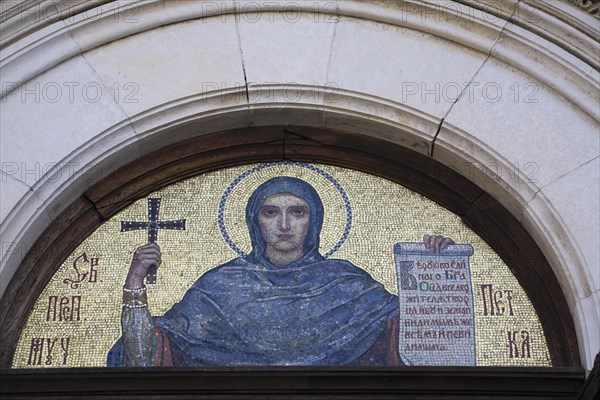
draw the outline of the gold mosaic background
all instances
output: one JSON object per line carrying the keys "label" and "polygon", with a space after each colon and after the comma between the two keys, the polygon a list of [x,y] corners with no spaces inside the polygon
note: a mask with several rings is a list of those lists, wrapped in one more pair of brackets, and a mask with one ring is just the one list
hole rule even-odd
{"label": "gold mosaic background", "polygon": [[[456,243],[471,243],[475,250],[471,260],[472,283],[475,306],[476,354],[478,366],[552,366],[542,328],[533,306],[509,269],[484,241],[462,223],[460,218],[428,199],[390,181],[353,170],[323,165],[317,165],[336,178],[346,191],[352,204],[353,224],[348,241],[331,257],[346,259],[367,271],[391,292],[397,294],[393,247],[396,242],[420,242],[425,233],[452,237]],[[101,226],[80,245],[58,270],[38,299],[21,334],[12,368],[51,367],[92,367],[105,366],[107,352],[120,336],[120,317],[123,285],[134,249],[147,242],[147,231],[120,232],[120,221],[147,221],[147,198],[142,198]],[[155,192],[147,197],[162,197],[160,221],[186,219],[186,231],[160,231],[158,237],[163,256],[156,285],[147,285],[151,315],[161,315],[180,299],[196,279],[206,271],[238,256],[224,241],[218,228],[217,213],[220,199],[227,186],[238,176],[254,165],[219,170],[182,181]],[[234,189],[225,210],[225,222],[232,238],[243,251],[250,252],[250,243],[245,221],[245,207],[248,197],[258,185],[274,176],[285,175],[298,177],[310,183],[318,190],[325,207],[325,221],[321,237],[321,250],[324,254],[337,242],[344,229],[346,214],[339,192],[322,176],[305,168],[279,165],[251,174]],[[480,285],[493,284],[494,290],[512,290],[514,315],[484,316]],[[81,296],[80,321],[46,321],[49,296]],[[51,361],[43,354],[41,365],[28,365],[32,338],[55,338],[70,337],[67,361],[63,366],[60,338],[55,344]],[[63,281],[77,276],[72,263],[83,252],[99,259],[96,282],[85,281],[75,290]],[[510,358],[506,333],[525,330],[530,334],[531,358]]]}

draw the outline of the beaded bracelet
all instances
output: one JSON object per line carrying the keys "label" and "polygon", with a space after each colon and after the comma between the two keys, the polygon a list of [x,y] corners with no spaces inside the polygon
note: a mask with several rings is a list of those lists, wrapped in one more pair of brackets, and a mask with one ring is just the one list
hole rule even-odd
{"label": "beaded bracelet", "polygon": [[146,286],[143,286],[139,288],[130,289],[126,287],[123,287],[123,291],[125,292],[132,293],[139,293],[147,291],[147,290]]}
{"label": "beaded bracelet", "polygon": [[147,301],[147,291],[146,287],[142,287],[134,289],[123,288],[123,306],[127,308],[142,308],[148,306]]}

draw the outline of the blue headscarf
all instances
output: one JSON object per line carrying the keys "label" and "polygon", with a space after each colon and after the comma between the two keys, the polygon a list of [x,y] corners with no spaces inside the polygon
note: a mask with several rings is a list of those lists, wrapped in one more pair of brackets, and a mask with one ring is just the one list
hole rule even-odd
{"label": "blue headscarf", "polygon": [[316,190],[310,185],[304,181],[297,178],[282,176],[270,179],[258,187],[249,198],[246,209],[246,221],[249,231],[253,250],[248,259],[252,262],[257,262],[266,266],[273,267],[273,265],[266,256],[266,243],[261,233],[258,220],[259,210],[266,199],[272,196],[285,193],[293,195],[306,201],[310,209],[310,224],[306,236],[303,248],[303,256],[288,266],[310,262],[314,262],[323,259],[318,252],[319,248],[320,234],[322,228],[324,215],[323,204]]}

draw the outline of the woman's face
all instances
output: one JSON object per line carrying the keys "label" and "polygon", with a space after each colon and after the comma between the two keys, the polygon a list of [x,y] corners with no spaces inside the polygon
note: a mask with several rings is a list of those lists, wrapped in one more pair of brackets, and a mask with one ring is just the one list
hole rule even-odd
{"label": "woman's face", "polygon": [[266,242],[268,251],[275,252],[282,256],[287,256],[290,262],[301,257],[303,250],[303,246],[310,223],[310,208],[307,202],[300,198],[287,193],[283,193],[268,197],[263,203],[259,210],[258,220],[262,236]]}

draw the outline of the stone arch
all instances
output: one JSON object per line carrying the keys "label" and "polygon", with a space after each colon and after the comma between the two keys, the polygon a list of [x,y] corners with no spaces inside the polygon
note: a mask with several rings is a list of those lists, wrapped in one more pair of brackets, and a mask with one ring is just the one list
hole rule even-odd
{"label": "stone arch", "polygon": [[[3,81],[3,131],[11,134],[3,144],[3,195],[2,226],[3,246],[1,280],[3,292],[44,230],[61,222],[56,217],[70,205],[75,208],[88,189],[117,169],[160,148],[209,133],[250,126],[293,125],[342,130],[404,146],[457,170],[502,204],[528,231],[552,266],[573,315],[584,364],[591,369],[593,356],[598,350],[598,276],[597,224],[580,211],[589,205],[594,212],[594,184],[587,182],[597,176],[598,150],[597,122],[598,75],[591,18],[566,6],[532,5],[528,1],[508,2],[503,5],[469,5],[464,2],[396,6],[376,1],[315,2],[290,11],[286,2],[263,4],[247,11],[233,2],[219,3],[216,9],[196,6],[191,2],[147,2],[135,9],[135,23],[125,23],[125,10],[111,10],[111,1],[96,6],[78,5],[56,17],[23,21],[19,12],[6,21],[12,32],[4,41],[6,55],[1,63],[10,81]],[[25,277],[11,282],[8,295],[30,282]],[[81,100],[70,102],[69,81],[83,84],[73,94]],[[218,34],[219,42],[201,42],[202,35]],[[58,102],[51,102],[56,83],[63,90]],[[137,87],[139,95],[138,102],[125,102]],[[94,88],[109,96],[92,98]],[[300,13],[300,20],[293,22],[291,11]],[[3,322],[19,316],[4,313]],[[426,63],[434,53],[438,64]],[[39,3],[29,1],[27,11]]]}

